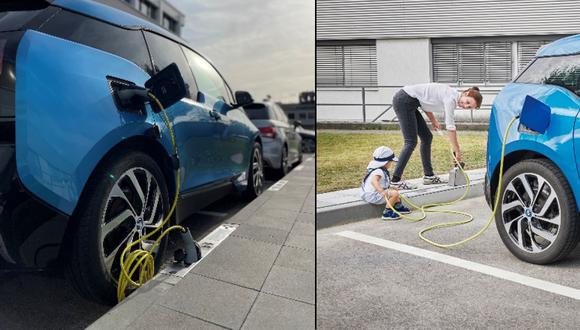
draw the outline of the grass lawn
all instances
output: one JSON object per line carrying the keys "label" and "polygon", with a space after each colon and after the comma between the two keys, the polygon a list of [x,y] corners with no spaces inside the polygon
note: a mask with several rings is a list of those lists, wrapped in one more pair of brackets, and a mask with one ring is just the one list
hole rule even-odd
{"label": "grass lawn", "polygon": [[[369,133],[349,132],[323,132],[317,132],[317,193],[321,193],[358,187],[366,171],[366,167],[372,156],[374,149],[382,145],[392,148],[397,156],[400,152],[403,144],[403,140],[400,132]],[[459,141],[466,169],[480,168],[485,166],[487,135],[480,132],[459,132]],[[434,169],[437,174],[446,173],[452,166],[451,156],[449,151],[450,145],[446,136],[442,137],[435,134],[433,139],[432,150],[432,160]],[[406,166],[403,179],[419,178],[423,176],[418,144],[410,160]]]}

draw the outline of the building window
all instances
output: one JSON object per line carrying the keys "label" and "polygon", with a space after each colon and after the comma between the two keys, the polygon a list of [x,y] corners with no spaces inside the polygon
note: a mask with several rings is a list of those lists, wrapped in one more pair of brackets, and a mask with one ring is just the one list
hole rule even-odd
{"label": "building window", "polygon": [[138,10],[144,15],[145,15],[154,19],[157,19],[157,7],[148,1],[144,0],[139,0],[138,6]]}
{"label": "building window", "polygon": [[307,119],[307,114],[305,112],[301,112],[300,114],[299,112],[299,119],[303,120]]}
{"label": "building window", "polygon": [[162,26],[166,29],[175,33],[177,33],[177,21],[171,17],[165,14],[163,14],[163,17]]}
{"label": "building window", "polygon": [[377,73],[376,40],[364,40],[362,41],[326,42],[320,42],[316,47],[316,73],[317,85],[322,86],[377,86]]}
{"label": "building window", "polygon": [[533,59],[537,51],[543,46],[551,42],[553,40],[540,40],[536,41],[518,41],[518,72],[522,72]]}
{"label": "building window", "polygon": [[288,113],[288,118],[292,120],[296,119],[295,118],[295,114],[293,113]]}
{"label": "building window", "polygon": [[462,42],[458,43],[450,42],[433,42],[432,48],[433,70],[433,78],[435,82],[451,83],[455,83],[459,85],[470,84],[499,84],[509,82],[512,78],[512,42],[508,41],[487,41],[483,42]]}
{"label": "building window", "polygon": [[315,113],[308,113],[308,119],[315,119]]}

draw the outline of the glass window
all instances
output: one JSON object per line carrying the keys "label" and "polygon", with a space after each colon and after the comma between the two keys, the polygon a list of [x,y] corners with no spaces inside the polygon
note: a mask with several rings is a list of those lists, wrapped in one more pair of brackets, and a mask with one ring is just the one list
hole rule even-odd
{"label": "glass window", "polygon": [[226,102],[232,104],[232,98],[225,82],[213,66],[199,55],[192,51],[184,47],[183,48],[199,89],[202,93]]}
{"label": "glass window", "polygon": [[334,41],[326,44],[321,44],[316,46],[316,77],[318,85],[331,86],[377,86],[377,64],[376,45],[374,40],[371,41],[363,41],[359,44],[352,44],[338,41]]}
{"label": "glass window", "polygon": [[289,119],[294,120],[295,118],[295,114],[293,113],[289,113],[288,116]]}
{"label": "glass window", "polygon": [[553,85],[561,86],[568,89],[578,95],[580,95],[580,55],[574,55],[570,56],[563,56],[539,58],[534,61],[517,79],[516,82],[523,83],[550,84]]}
{"label": "glass window", "polygon": [[142,32],[138,30],[128,30],[81,15],[64,10],[62,10],[58,15],[43,25],[40,30],[45,33],[86,45],[92,47],[120,56],[136,64],[150,74],[152,73],[150,60]]}
{"label": "glass window", "polygon": [[271,112],[269,108],[262,104],[251,104],[253,105],[244,106],[244,109],[248,117],[252,120],[263,120],[272,119],[274,116],[272,112]]}
{"label": "glass window", "polygon": [[315,119],[315,113],[308,113],[308,119]]}
{"label": "glass window", "polygon": [[155,73],[163,69],[172,63],[176,63],[188,88],[190,93],[189,98],[194,98],[197,94],[197,87],[189,67],[179,44],[159,35],[145,31],[145,35],[152,56],[155,69]]}
{"label": "glass window", "polygon": [[139,0],[139,10],[142,14],[152,18],[157,18],[157,8],[153,4],[148,1],[144,0]]}
{"label": "glass window", "polygon": [[281,107],[279,107],[276,103],[275,105],[274,103],[273,108],[275,111],[277,116],[280,121],[288,123],[288,118],[284,112]]}
{"label": "glass window", "polygon": [[512,78],[512,42],[499,41],[481,42],[477,41],[471,42],[446,42],[436,41],[432,44],[433,78],[435,82],[464,84],[477,83],[504,83],[509,82]]}
{"label": "glass window", "polygon": [[175,32],[177,32],[177,24],[176,20],[165,14],[163,16],[163,21],[162,23],[164,28],[165,28],[170,31]]}

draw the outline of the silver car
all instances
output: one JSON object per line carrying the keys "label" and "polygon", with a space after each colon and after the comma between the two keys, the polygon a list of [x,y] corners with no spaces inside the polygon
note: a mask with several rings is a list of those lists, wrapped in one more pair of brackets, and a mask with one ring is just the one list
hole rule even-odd
{"label": "silver car", "polygon": [[276,103],[270,102],[265,102],[261,103],[255,103],[244,107],[249,118],[260,131],[263,143],[263,157],[266,166],[274,170],[278,177],[282,177],[287,174],[293,165],[302,161],[302,139],[300,135],[296,130],[296,125],[290,123],[285,113]]}

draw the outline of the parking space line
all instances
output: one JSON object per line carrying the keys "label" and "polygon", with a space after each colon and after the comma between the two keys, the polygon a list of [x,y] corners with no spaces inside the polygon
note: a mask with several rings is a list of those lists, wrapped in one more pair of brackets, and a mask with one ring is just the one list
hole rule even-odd
{"label": "parking space line", "polygon": [[280,180],[277,182],[268,189],[270,191],[278,191],[282,189],[288,182],[287,180]]}
{"label": "parking space line", "polygon": [[223,224],[217,228],[197,243],[200,245],[202,258],[188,267],[184,267],[181,265],[176,265],[172,264],[161,270],[157,276],[166,275],[182,278],[184,277],[208,255],[238,228],[238,224]]}
{"label": "parking space line", "polygon": [[351,231],[343,231],[334,235],[336,235],[398,251],[420,257],[425,258],[450,265],[488,275],[541,290],[575,299],[580,301],[580,290],[516,273],[459,258],[403,244],[398,243]]}

